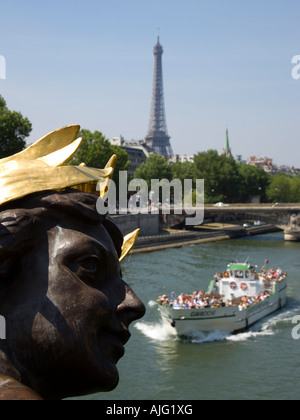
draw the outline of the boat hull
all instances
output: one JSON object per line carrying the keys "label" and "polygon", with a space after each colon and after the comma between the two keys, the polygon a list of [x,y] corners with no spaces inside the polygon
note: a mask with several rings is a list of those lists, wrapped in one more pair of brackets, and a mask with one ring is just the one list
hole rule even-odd
{"label": "boat hull", "polygon": [[286,301],[287,279],[277,284],[274,292],[270,297],[243,310],[239,310],[239,306],[234,306],[215,308],[191,309],[173,309],[172,307],[160,306],[159,308],[163,322],[171,325],[179,336],[189,336],[195,331],[206,332],[219,331],[225,333],[234,333],[246,330],[251,326],[263,318],[282,308],[286,305]]}

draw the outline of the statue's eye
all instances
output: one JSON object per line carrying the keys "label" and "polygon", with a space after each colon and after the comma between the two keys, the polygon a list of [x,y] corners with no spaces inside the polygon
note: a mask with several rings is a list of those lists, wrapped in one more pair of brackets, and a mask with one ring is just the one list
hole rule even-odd
{"label": "statue's eye", "polygon": [[90,257],[81,258],[78,262],[78,268],[84,271],[85,272],[92,274],[96,273],[100,265],[100,261],[99,257],[95,256],[88,256]]}

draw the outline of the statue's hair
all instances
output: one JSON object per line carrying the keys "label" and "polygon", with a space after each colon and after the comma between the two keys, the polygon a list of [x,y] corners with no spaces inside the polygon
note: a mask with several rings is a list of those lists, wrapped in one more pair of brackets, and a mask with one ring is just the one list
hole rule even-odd
{"label": "statue's hair", "polygon": [[27,251],[35,246],[39,240],[41,231],[52,227],[56,225],[65,218],[73,219],[90,224],[97,225],[103,225],[113,241],[118,257],[120,257],[123,240],[123,235],[115,223],[108,217],[99,214],[96,209],[96,203],[100,198],[94,194],[85,193],[72,189],[67,189],[62,191],[50,191],[34,194],[7,204],[0,207],[0,291],[13,275],[12,270],[16,269],[14,262]]}

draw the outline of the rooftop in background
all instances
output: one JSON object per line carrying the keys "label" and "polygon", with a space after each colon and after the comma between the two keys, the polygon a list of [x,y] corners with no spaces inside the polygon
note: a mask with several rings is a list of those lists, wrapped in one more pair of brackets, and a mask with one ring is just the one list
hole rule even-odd
{"label": "rooftop in background", "polygon": [[126,151],[129,156],[130,165],[128,171],[128,175],[133,177],[136,170],[144,163],[145,163],[151,152],[147,147],[145,140],[136,140],[126,141],[121,135],[114,138],[110,141],[112,145],[119,146],[122,150]]}
{"label": "rooftop in background", "polygon": [[274,175],[278,174],[283,173],[290,175],[295,176],[300,174],[300,169],[298,168],[291,167],[284,165],[277,165],[273,163],[273,159],[266,157],[258,157],[252,156],[247,163],[250,165],[256,166],[256,167],[264,169],[267,173]]}

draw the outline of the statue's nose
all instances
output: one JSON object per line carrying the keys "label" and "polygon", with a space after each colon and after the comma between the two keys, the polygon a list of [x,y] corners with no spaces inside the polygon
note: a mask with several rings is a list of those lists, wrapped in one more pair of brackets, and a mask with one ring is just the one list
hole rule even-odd
{"label": "statue's nose", "polygon": [[126,296],[124,301],[118,306],[117,310],[119,320],[121,317],[121,320],[127,328],[132,322],[141,318],[145,315],[146,310],[145,306],[141,300],[137,296],[133,291],[130,286],[126,284]]}

